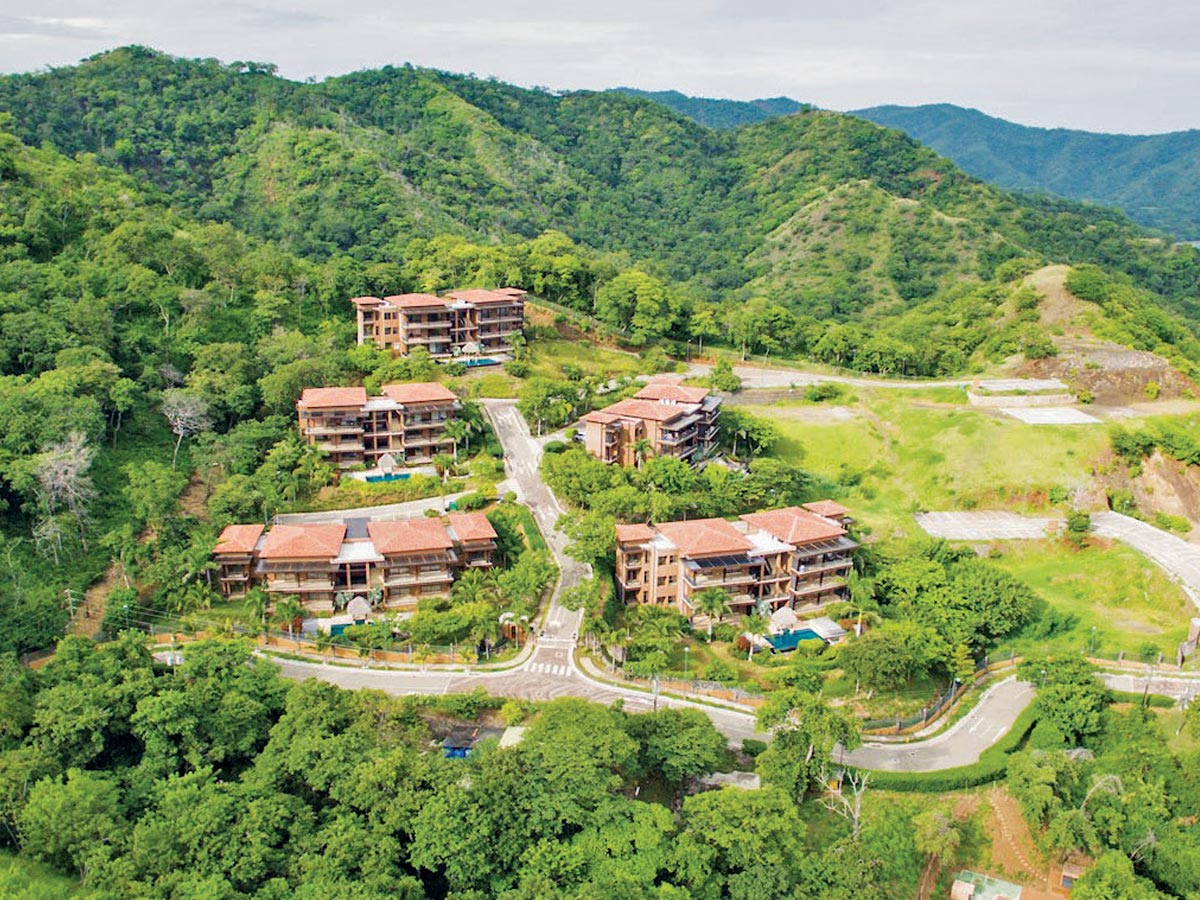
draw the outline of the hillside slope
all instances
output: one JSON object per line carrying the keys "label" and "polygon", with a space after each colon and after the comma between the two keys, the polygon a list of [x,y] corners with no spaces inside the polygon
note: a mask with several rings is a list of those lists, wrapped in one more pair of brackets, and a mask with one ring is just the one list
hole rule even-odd
{"label": "hillside slope", "polygon": [[779,97],[742,101],[688,96],[675,90],[659,91],[649,91],[628,87],[619,87],[612,91],[659,103],[710,128],[724,130],[765,121],[774,117],[793,114],[805,108],[804,104],[787,97]]}
{"label": "hillside slope", "polygon": [[[1200,324],[1200,253],[1143,232],[1118,212],[1038,197],[1019,198],[976,180],[910,137],[855,117],[810,109],[725,132],[709,129],[657,103],[614,92],[557,95],[434,70],[390,66],[302,85],[275,77],[269,66],[174,58],[132,46],[49,72],[0,78],[0,106],[23,141],[94,154],[97,160],[135,175],[202,219],[225,222],[312,261],[345,257],[391,267],[387,290],[440,289],[467,282],[511,281],[518,272],[536,272],[527,287],[617,325],[675,340],[727,338],[751,351],[810,354],[831,321],[855,326],[845,336],[853,344],[898,328],[911,335],[903,344],[948,340],[982,326],[984,320],[958,321],[973,305],[964,297],[1003,275],[982,303],[995,311],[1011,275],[1004,266],[1096,263],[1156,296],[1155,303]],[[924,374],[949,372],[973,355],[982,335],[955,346],[919,348]],[[878,355],[836,350],[837,364],[879,369]],[[633,281],[614,277],[631,266],[645,273]]]}
{"label": "hillside slope", "polygon": [[1200,130],[1153,135],[1123,135],[1024,126],[948,103],[913,107],[885,106],[856,110],[852,114],[887,127],[901,130],[946,156],[974,176],[1006,188],[1040,192],[1122,208],[1136,223],[1165,230],[1185,240],[1200,240]]}

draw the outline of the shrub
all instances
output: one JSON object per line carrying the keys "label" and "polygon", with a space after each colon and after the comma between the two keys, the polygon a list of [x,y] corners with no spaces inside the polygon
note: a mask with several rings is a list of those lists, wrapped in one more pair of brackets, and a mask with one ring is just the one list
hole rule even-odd
{"label": "shrub", "polygon": [[503,365],[503,369],[510,375],[517,378],[524,378],[528,376],[530,371],[530,367],[529,363],[523,360],[514,360],[507,361]]}
{"label": "shrub", "polygon": [[1138,658],[1143,662],[1148,663],[1156,662],[1160,653],[1159,647],[1154,642],[1143,642],[1137,649]]}
{"label": "shrub", "polygon": [[757,739],[749,738],[744,738],[742,744],[742,750],[745,755],[755,759],[766,750],[768,746],[766,742]]}
{"label": "shrub", "polygon": [[456,507],[458,511],[476,511],[484,508],[491,502],[489,498],[483,494],[478,492],[474,492],[465,495],[458,499],[456,503]]}
{"label": "shrub", "polygon": [[1157,527],[1166,530],[1186,534],[1191,530],[1191,523],[1187,518],[1179,516],[1171,515],[1161,512],[1156,512],[1154,521]]}
{"label": "shrub", "polygon": [[1151,381],[1146,383],[1143,390],[1148,399],[1153,400],[1158,398],[1161,389],[1159,383],[1154,381]]}
{"label": "shrub", "polygon": [[715,659],[709,663],[705,670],[704,674],[705,680],[723,683],[731,683],[737,680],[737,675],[733,668],[727,663],[719,659]]}
{"label": "shrub", "polygon": [[562,441],[555,440],[547,443],[543,448],[543,452],[549,454],[557,454],[565,452],[568,449],[569,445]]}
{"label": "shrub", "polygon": [[831,382],[823,382],[807,386],[803,395],[805,400],[811,402],[821,402],[839,399],[843,396],[845,388],[841,385]]}
{"label": "shrub", "polygon": [[467,373],[468,367],[465,362],[457,360],[445,363],[444,368],[445,373],[452,377],[459,377]]}

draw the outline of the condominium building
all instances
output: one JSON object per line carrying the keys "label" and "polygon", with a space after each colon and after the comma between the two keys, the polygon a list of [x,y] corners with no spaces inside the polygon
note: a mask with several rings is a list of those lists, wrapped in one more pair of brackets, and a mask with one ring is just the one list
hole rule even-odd
{"label": "condominium building", "polygon": [[369,397],[363,387],[305,389],[297,405],[300,434],[311,444],[322,450],[337,469],[345,469],[361,465],[375,468],[386,454],[397,466],[428,464],[436,454],[452,452],[453,443],[445,434],[446,423],[462,408],[455,394],[439,383],[384,384],[381,396]]}
{"label": "condominium building", "polygon": [[857,543],[849,537],[843,524],[801,506],[744,515],[734,522],[719,518],[617,526],[616,579],[619,598],[625,602],[672,606],[690,618],[696,613],[694,595],[712,586],[727,592],[732,611],[739,614],[760,610],[769,612],[786,606],[798,610],[815,609],[846,594],[846,579]]}
{"label": "condominium building", "polygon": [[435,358],[494,356],[510,353],[513,337],[522,331],[526,292],[516,288],[499,288],[495,290],[469,289],[450,292],[443,297],[427,293],[412,293],[382,298],[360,297],[352,299],[357,315],[357,338],[359,344],[373,344],[396,355],[405,355],[422,346]]}
{"label": "condominium building", "polygon": [[636,464],[640,457],[669,456],[693,463],[712,455],[716,445],[721,399],[704,388],[685,387],[671,381],[653,381],[632,397],[585,415],[582,419],[585,447],[591,455],[604,461],[627,466]]}
{"label": "condominium building", "polygon": [[331,612],[339,595],[367,594],[376,589],[388,609],[412,609],[421,597],[447,593],[458,576],[468,568],[491,569],[498,536],[484,513],[456,513],[441,517],[389,521],[351,518],[335,523],[276,524],[268,530],[261,525],[230,525],[222,532],[213,554],[221,590],[227,598],[243,596],[251,585],[260,585],[273,597],[296,595],[309,612]]}

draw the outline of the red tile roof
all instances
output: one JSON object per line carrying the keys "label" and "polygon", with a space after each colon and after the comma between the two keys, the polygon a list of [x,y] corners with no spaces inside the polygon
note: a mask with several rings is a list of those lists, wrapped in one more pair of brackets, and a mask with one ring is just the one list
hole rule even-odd
{"label": "red tile roof", "polygon": [[346,530],[345,524],[326,524],[276,525],[267,534],[260,552],[260,557],[265,560],[276,559],[331,559],[339,554]]}
{"label": "red tile roof", "polygon": [[724,519],[715,518],[663,523],[657,526],[659,533],[668,538],[684,555],[694,557],[741,553],[752,549],[752,544],[736,527]]}
{"label": "red tile roof", "polygon": [[458,540],[462,542],[495,540],[498,535],[484,513],[480,512],[471,513],[454,513],[446,516],[446,523]]}
{"label": "red tile roof", "polygon": [[222,531],[213,553],[226,553],[247,554],[252,552],[259,538],[265,529],[263,525],[257,524],[237,524],[228,526]]}
{"label": "red tile roof", "polygon": [[330,388],[308,388],[303,391],[297,406],[301,408],[344,408],[359,407],[365,404],[367,400],[366,390],[362,387],[332,387]]}
{"label": "red tile roof", "polygon": [[668,401],[676,403],[702,403],[709,393],[708,389],[700,387],[688,387],[664,381],[652,381],[633,395],[637,399],[656,401]]}
{"label": "red tile roof", "polygon": [[514,299],[524,298],[528,292],[523,289],[512,287],[503,287],[495,289],[495,293],[506,295]]}
{"label": "red tile roof", "polygon": [[845,530],[834,522],[798,507],[782,509],[743,515],[739,517],[751,525],[767,532],[779,540],[795,545],[829,540],[846,534]]}
{"label": "red tile roof", "polygon": [[610,424],[619,420],[620,417],[604,411],[593,411],[582,417],[581,421],[585,422],[603,424]]}
{"label": "red tile roof", "polygon": [[625,418],[635,418],[662,422],[666,422],[684,415],[687,411],[677,407],[651,401],[631,398],[619,401],[605,408],[600,412]]}
{"label": "red tile roof", "polygon": [[463,301],[476,304],[495,304],[500,303],[509,304],[514,302],[515,298],[509,294],[491,290],[479,289],[466,289],[448,293],[448,297],[454,300]]}
{"label": "red tile roof", "polygon": [[436,382],[424,382],[422,383],[412,383],[390,384],[382,386],[382,393],[389,398],[401,404],[440,402],[454,402],[458,397],[446,387]]}
{"label": "red tile roof", "polygon": [[432,518],[422,518],[397,521],[372,521],[367,524],[368,533],[378,552],[384,555],[401,555],[450,549],[453,545],[441,520]]}
{"label": "red tile roof", "polygon": [[652,540],[654,536],[654,531],[647,524],[618,524],[616,527],[616,534],[618,542],[640,542]]}
{"label": "red tile roof", "polygon": [[394,307],[403,309],[432,307],[436,306],[443,307],[447,304],[445,300],[432,294],[424,293],[407,293],[400,295],[395,295],[384,298],[387,303]]}
{"label": "red tile roof", "polygon": [[381,298],[370,296],[363,296],[350,299],[352,300],[349,301],[357,306],[372,306],[381,304],[383,302]]}
{"label": "red tile roof", "polygon": [[833,519],[837,519],[849,515],[851,511],[843,505],[831,500],[822,500],[813,502],[802,504],[803,508],[818,515]]}

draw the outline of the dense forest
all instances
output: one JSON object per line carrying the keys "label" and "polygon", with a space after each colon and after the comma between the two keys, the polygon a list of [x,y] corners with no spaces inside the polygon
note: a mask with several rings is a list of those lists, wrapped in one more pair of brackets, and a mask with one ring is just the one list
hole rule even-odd
{"label": "dense forest", "polygon": [[[688,794],[697,777],[741,763],[701,710],[673,710],[636,714],[567,698],[539,705],[473,695],[394,698],[375,691],[347,691],[316,681],[290,683],[241,641],[210,641],[189,645],[179,665],[155,664],[139,635],[128,634],[102,647],[82,638],[65,639],[52,663],[33,673],[6,662],[0,697],[0,845],[77,880],[69,895],[85,900],[129,897],[226,900],[420,898],[620,898],[838,900],[913,891],[930,853],[952,866],[961,848],[980,846],[979,822],[954,813],[954,803],[923,793],[971,783],[969,772],[879,778],[879,787],[851,772],[841,803],[819,794],[834,771],[835,742],[856,745],[854,723],[801,688],[781,691],[761,711],[762,724],[780,726],[770,748],[747,746],[764,786]],[[1099,859],[1072,892],[1080,900],[1144,900],[1193,895],[1200,882],[1193,813],[1199,799],[1194,752],[1172,751],[1147,708],[1116,709],[1084,664],[1041,662],[1039,697],[1018,734],[1028,745],[1000,757],[1000,770],[1042,848],[1058,853],[1083,850]],[[504,748],[487,738],[466,759],[444,758],[440,740],[459,726],[481,720],[526,726],[517,745]],[[15,900],[42,900],[55,890],[8,869],[0,854],[0,890]]]}
{"label": "dense forest", "polygon": [[887,127],[900,129],[950,159],[971,174],[1005,188],[1039,192],[1117,207],[1141,224],[1163,230],[1185,240],[1200,240],[1200,218],[1197,214],[1200,191],[1195,174],[1200,158],[1200,132],[1195,130],[1149,135],[1104,134],[1061,128],[1050,129],[1025,126],[947,103],[913,107],[883,106],[853,111],[855,115]]}

